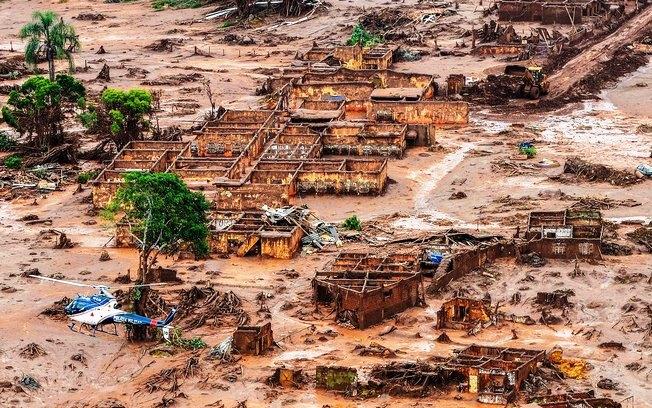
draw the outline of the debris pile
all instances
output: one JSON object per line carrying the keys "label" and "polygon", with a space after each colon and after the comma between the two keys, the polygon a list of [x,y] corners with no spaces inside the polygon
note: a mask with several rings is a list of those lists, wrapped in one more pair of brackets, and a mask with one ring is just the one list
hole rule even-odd
{"label": "debris pile", "polygon": [[99,13],[93,13],[90,12],[86,13],[81,13],[74,17],[73,18],[78,20],[85,21],[98,21],[105,20],[106,17],[103,14]]}
{"label": "debris pile", "polygon": [[0,80],[7,79],[16,79],[30,72],[24,61],[24,57],[21,53],[16,55],[10,56],[0,61]]}
{"label": "debris pile", "polygon": [[531,253],[524,254],[520,257],[519,261],[525,264],[535,267],[541,267],[545,265],[546,263],[546,259],[542,257],[539,253],[535,252],[531,252]]}
{"label": "debris pile", "polygon": [[464,381],[464,376],[458,372],[449,370],[437,365],[432,365],[422,362],[393,362],[386,365],[378,365],[373,367],[369,376],[378,384],[379,388],[390,395],[395,395],[419,397],[430,395],[435,390],[445,390]]}
{"label": "debris pile", "polygon": [[606,197],[602,198],[596,197],[582,197],[576,202],[569,207],[574,210],[583,211],[591,210],[590,211],[606,210],[622,206],[627,207],[634,207],[639,206],[642,204],[634,199],[617,200]]}
{"label": "debris pile", "polygon": [[393,358],[397,356],[396,352],[378,343],[371,342],[369,346],[357,345],[354,347],[353,352],[361,356],[373,356],[387,358]]}
{"label": "debris pile", "polygon": [[47,353],[39,344],[35,343],[30,343],[22,348],[19,354],[22,358],[34,359],[41,356],[47,355]]}
{"label": "debris pile", "polygon": [[184,74],[164,75],[156,79],[148,80],[141,82],[141,85],[152,86],[178,86],[185,83],[192,82],[196,82],[201,80],[205,77],[200,73],[194,72],[189,74]]}
{"label": "debris pile", "polygon": [[634,242],[642,245],[646,247],[648,251],[652,252],[652,227],[640,227],[635,230],[626,234],[629,239]]}
{"label": "debris pile", "polygon": [[640,182],[633,172],[629,173],[621,170],[614,169],[608,166],[588,162],[578,157],[572,157],[567,160],[564,166],[563,173],[575,175],[576,177],[587,181],[596,182],[607,182],[613,185],[620,186],[627,186]]}
{"label": "debris pile", "polygon": [[211,349],[209,353],[208,358],[214,360],[218,360],[221,362],[229,363],[237,359],[235,358],[233,351],[233,337],[228,337],[216,346]]}
{"label": "debris pile", "polygon": [[[184,329],[188,330],[197,328],[209,323],[213,325],[233,324],[244,325],[249,321],[249,317],[242,307],[242,301],[236,294],[231,291],[221,293],[210,287],[201,287],[194,286],[188,290],[183,290],[179,293],[178,308],[177,316],[179,321],[183,323]],[[230,322],[226,321],[231,318]]]}
{"label": "debris pile", "polygon": [[41,388],[41,384],[33,377],[29,375],[25,374],[21,377],[21,378],[19,382],[20,385],[26,388],[31,390],[35,390]]}
{"label": "debris pile", "polygon": [[299,227],[305,234],[301,240],[304,247],[309,246],[318,249],[323,249],[323,247],[330,244],[341,245],[339,235],[336,227],[320,219],[306,207],[297,207],[293,206],[278,208],[272,208],[265,205],[261,208],[264,212],[264,218],[270,225],[294,225]]}
{"label": "debris pile", "polygon": [[238,16],[244,19],[265,12],[273,11],[284,16],[297,16],[310,11],[312,12],[297,21],[305,21],[315,9],[324,3],[320,0],[275,0],[267,1],[259,0],[257,1],[237,1],[235,5],[209,13],[205,18],[211,20],[221,18],[225,19],[231,17]]}
{"label": "debris pile", "polygon": [[171,52],[175,50],[183,44],[184,40],[181,38],[163,38],[152,43],[146,46],[145,48],[151,51],[158,52]]}
{"label": "debris pile", "polygon": [[47,308],[40,313],[41,314],[57,320],[61,320],[66,319],[65,308],[72,300],[68,297],[64,297],[58,301],[54,302],[53,305]]}

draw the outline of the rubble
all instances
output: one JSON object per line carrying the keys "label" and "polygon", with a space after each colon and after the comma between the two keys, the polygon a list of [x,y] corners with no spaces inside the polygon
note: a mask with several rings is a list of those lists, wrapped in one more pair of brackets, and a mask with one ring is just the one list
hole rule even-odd
{"label": "rubble", "polygon": [[652,227],[640,227],[635,230],[626,234],[626,235],[631,241],[642,245],[647,248],[648,252],[652,252]]}
{"label": "rubble", "polygon": [[47,308],[39,314],[44,315],[54,319],[61,320],[67,319],[64,308],[73,300],[67,297],[65,297],[55,302],[54,301],[53,305]]}
{"label": "rubble", "polygon": [[613,390],[617,389],[618,385],[616,382],[608,378],[602,378],[597,382],[596,386],[601,389],[609,390]]}
{"label": "rubble", "polygon": [[100,21],[105,20],[106,16],[100,13],[81,13],[76,16],[77,17],[72,17],[78,20],[85,21]]}
{"label": "rubble", "polygon": [[520,257],[519,261],[534,267],[541,267],[545,266],[546,262],[545,258],[542,257],[539,253],[535,252],[531,252],[531,253],[524,254]]}
{"label": "rubble", "polygon": [[537,296],[535,302],[541,305],[552,306],[550,307],[559,308],[572,307],[572,304],[569,300],[569,296],[575,295],[572,291],[568,290],[556,290],[553,292],[537,292]]}
{"label": "rubble", "polygon": [[41,388],[41,386],[40,382],[30,375],[25,374],[24,373],[19,381],[19,385],[25,388],[32,390],[36,390],[40,388]]}
{"label": "rubble", "polygon": [[386,365],[378,365],[371,368],[370,377],[377,383],[379,388],[382,388],[382,392],[391,395],[399,396],[424,397],[431,394],[436,390],[440,390],[451,389],[459,383],[464,382],[464,377],[461,373],[438,366],[434,366],[426,363],[398,362],[393,362]]}
{"label": "rubble", "polygon": [[393,358],[397,356],[396,352],[378,343],[371,342],[369,346],[357,345],[354,347],[353,352],[361,356],[373,356],[385,358]]}
{"label": "rubble", "polygon": [[571,174],[582,180],[597,182],[607,182],[613,185],[620,186],[626,186],[634,184],[640,181],[633,173],[629,173],[621,170],[617,170],[604,165],[595,164],[585,161],[578,157],[572,157],[565,162],[563,174]]}
{"label": "rubble", "polygon": [[158,52],[171,52],[175,50],[179,47],[184,43],[184,39],[180,38],[163,38],[152,43],[145,47],[147,49],[151,51]]}

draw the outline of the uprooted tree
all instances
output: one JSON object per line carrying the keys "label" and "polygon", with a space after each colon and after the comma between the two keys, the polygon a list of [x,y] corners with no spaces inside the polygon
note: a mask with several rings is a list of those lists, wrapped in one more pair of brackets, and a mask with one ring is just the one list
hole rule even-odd
{"label": "uprooted tree", "polygon": [[[119,213],[125,214],[122,220],[127,224],[139,250],[138,283],[145,284],[151,268],[156,262],[158,256],[162,253],[170,255],[183,250],[192,250],[197,258],[208,255],[208,225],[207,212],[210,206],[203,194],[190,191],[183,181],[175,174],[163,173],[127,172],[124,177],[125,183],[117,192],[115,197],[107,208],[107,215],[114,217]],[[148,287],[139,288],[138,296],[134,300],[134,308],[137,313],[144,313],[144,303],[147,298]],[[132,340],[144,340],[147,335],[146,328],[133,327]]]}
{"label": "uprooted tree", "polygon": [[57,75],[54,81],[41,76],[32,77],[23,83],[18,90],[11,91],[7,103],[2,109],[2,117],[7,124],[15,129],[22,135],[28,135],[28,144],[41,149],[48,149],[60,145],[64,142],[64,134],[63,125],[65,120],[73,115],[75,110],[85,105],[85,89],[82,83],[69,75]]}
{"label": "uprooted tree", "polygon": [[70,73],[74,71],[74,60],[71,54],[81,47],[73,26],[65,23],[57,14],[51,11],[35,11],[32,17],[32,21],[23,26],[19,33],[20,38],[28,40],[25,49],[25,61],[35,66],[39,60],[45,59],[48,63],[48,68],[50,81],[55,81],[55,68],[54,63],[55,59],[66,59],[69,64]]}
{"label": "uprooted tree", "polygon": [[94,133],[110,135],[119,150],[132,140],[142,140],[146,131],[150,128],[150,116],[153,111],[153,98],[151,93],[147,90],[137,88],[126,90],[109,88],[104,90],[97,105],[89,104],[87,111],[80,115],[81,121],[88,130]]}

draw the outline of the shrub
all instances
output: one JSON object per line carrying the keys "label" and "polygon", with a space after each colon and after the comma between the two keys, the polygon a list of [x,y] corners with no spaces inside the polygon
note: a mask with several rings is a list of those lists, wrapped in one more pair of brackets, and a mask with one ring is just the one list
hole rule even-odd
{"label": "shrub", "polygon": [[358,23],[354,28],[351,36],[347,42],[347,45],[354,45],[358,44],[364,47],[369,47],[383,42],[382,38],[367,31],[362,25]]}
{"label": "shrub", "polygon": [[16,140],[11,137],[5,132],[0,132],[0,151],[8,151],[13,149],[17,145]]}
{"label": "shrub", "polygon": [[528,146],[530,147],[524,147],[520,149],[520,151],[521,153],[526,155],[529,158],[535,157],[537,153],[536,147],[532,146]]}
{"label": "shrub", "polygon": [[350,230],[361,231],[362,229],[362,224],[357,215],[354,215],[346,219],[342,225],[345,229]]}
{"label": "shrub", "polygon": [[208,347],[207,343],[200,337],[184,338],[180,329],[174,328],[171,333],[170,340],[169,342],[174,346],[189,350],[195,350],[202,349]]}
{"label": "shrub", "polygon": [[202,7],[206,2],[202,0],[154,0],[152,3],[152,7],[157,11],[161,11],[167,8],[175,9],[196,8]]}
{"label": "shrub", "polygon": [[12,155],[7,157],[4,159],[4,164],[7,168],[14,169],[19,169],[22,165],[22,159],[20,156],[16,155]]}
{"label": "shrub", "polygon": [[92,180],[97,177],[98,173],[98,171],[93,170],[95,171],[83,171],[78,174],[77,178],[77,182],[80,184],[85,184],[91,180]]}
{"label": "shrub", "polygon": [[35,76],[28,79],[16,90],[11,91],[6,105],[2,109],[3,118],[7,124],[15,129],[22,135],[27,134],[27,142],[37,148],[50,148],[62,144],[64,140],[64,121],[74,113],[80,103],[84,104],[85,88],[81,82],[68,75],[57,75],[55,81],[39,76]]}

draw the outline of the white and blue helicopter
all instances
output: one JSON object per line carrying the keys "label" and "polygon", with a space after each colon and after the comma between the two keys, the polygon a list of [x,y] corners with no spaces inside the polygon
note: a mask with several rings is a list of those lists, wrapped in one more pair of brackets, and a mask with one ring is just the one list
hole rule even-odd
{"label": "white and blue helicopter", "polygon": [[[162,331],[163,337],[168,341],[171,328],[170,324],[176,313],[176,309],[172,309],[164,320],[156,320],[137,314],[117,309],[117,300],[111,293],[108,286],[102,285],[93,285],[34,275],[28,275],[33,278],[82,287],[91,287],[99,290],[98,294],[87,296],[77,295],[64,309],[66,316],[72,320],[68,328],[75,332],[81,332],[81,328],[86,327],[90,328],[92,337],[97,332],[118,335],[116,324],[121,324],[139,326],[146,326],[158,328]],[[164,283],[155,283],[153,284],[144,284],[130,285],[127,287],[138,287],[164,285]],[[104,325],[112,324],[114,329],[113,333],[104,330]],[[81,325],[79,329],[75,329],[77,324]]]}

